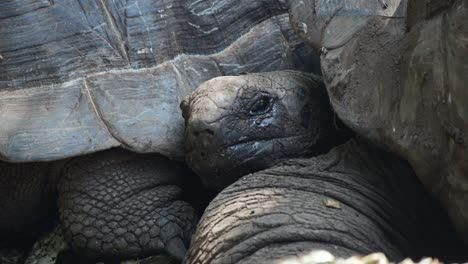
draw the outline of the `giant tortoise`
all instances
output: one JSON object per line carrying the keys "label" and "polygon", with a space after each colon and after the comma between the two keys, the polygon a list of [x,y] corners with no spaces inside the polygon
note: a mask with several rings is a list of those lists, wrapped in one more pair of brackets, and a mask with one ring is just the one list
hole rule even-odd
{"label": "giant tortoise", "polygon": [[400,155],[409,162],[422,182],[448,213],[459,234],[468,242],[468,76],[468,24],[466,20],[468,13],[468,0],[389,0],[360,1],[291,0],[290,15],[293,27],[312,48],[321,51],[321,65],[325,83],[334,109],[345,124],[362,136]]}
{"label": "giant tortoise", "polygon": [[[468,181],[467,122],[468,28],[466,21],[468,2],[464,0],[441,1],[433,0],[324,1],[320,0],[290,0],[290,14],[293,29],[312,47],[320,53],[323,78],[331,104],[337,116],[362,138],[334,149],[331,153],[307,160],[293,160],[274,168],[248,175],[221,192],[208,208],[198,227],[187,262],[203,263],[216,262],[230,263],[270,261],[290,255],[286,263],[308,263],[300,258],[302,248],[312,248],[318,245],[343,254],[374,250],[384,250],[396,257],[430,248],[427,244],[415,251],[399,242],[385,237],[393,233],[385,231],[389,226],[393,231],[398,230],[412,246],[418,246],[420,235],[440,225],[432,222],[432,217],[444,213],[433,211],[439,203],[449,216],[452,224],[443,221],[439,224],[455,227],[459,236],[468,242]],[[407,169],[394,171],[392,155],[370,146],[368,140],[406,159],[431,195],[411,193],[422,191],[419,183],[412,184],[414,173]],[[213,177],[223,177],[215,164],[206,164],[189,153],[189,160],[193,160],[192,167],[209,183]],[[370,196],[382,196],[404,215],[417,214],[414,220],[390,217],[380,202],[366,199]],[[326,221],[335,215],[333,208],[349,212],[355,210],[362,212],[370,208],[378,215],[367,214],[367,224],[359,217],[355,219],[343,216]],[[278,154],[267,154],[275,148],[266,148],[267,142],[256,142],[258,137],[244,146],[250,148],[250,153],[278,157]],[[216,147],[210,151],[201,151],[207,160],[223,161],[225,156],[216,157]],[[244,160],[231,152],[220,152],[238,159],[227,165],[244,162],[255,165],[255,159]],[[326,232],[330,227],[341,235],[350,235],[345,241],[336,238],[332,232]],[[225,130],[210,128],[212,136],[218,134],[225,135]],[[188,145],[200,150],[201,146],[192,143],[200,141],[188,139]],[[226,141],[210,139],[221,147]],[[433,204],[424,204],[434,197],[438,200]],[[315,204],[301,203],[309,199],[315,200]],[[186,107],[186,116],[190,119],[190,107]],[[428,217],[418,214],[429,209]],[[342,193],[353,193],[353,197],[344,197]],[[353,222],[366,226],[354,228]],[[295,232],[287,233],[288,224]],[[259,168],[266,164],[260,159]],[[232,183],[234,177],[223,181]],[[416,187],[403,190],[406,185]],[[279,150],[288,145],[279,144]],[[379,233],[380,237],[369,237]],[[427,228],[420,229],[423,223]]]}
{"label": "giant tortoise", "polygon": [[446,261],[460,261],[468,258],[466,249],[455,233],[446,216],[419,181],[410,166],[404,160],[357,137],[348,140],[351,135],[334,115],[323,84],[318,76],[294,71],[278,71],[236,76],[217,77],[202,84],[182,104],[186,125],[187,162],[209,187],[222,190],[206,209],[201,219],[184,263],[191,264],[284,263],[311,264],[308,254],[315,250],[326,250],[339,257],[348,257],[382,251],[393,261],[399,261],[406,257],[417,259],[424,256],[437,256]]}
{"label": "giant tortoise", "polygon": [[178,106],[182,98],[202,82],[218,75],[286,69],[317,70],[317,58],[294,34],[290,26],[286,4],[282,1],[249,1],[225,0],[161,1],[139,0],[122,1],[84,0],[19,0],[0,3],[0,190],[0,238],[5,244],[27,233],[44,218],[57,189],[60,221],[66,238],[76,253],[95,258],[122,258],[152,254],[164,251],[180,259],[184,254],[197,219],[195,212],[187,202],[181,200],[179,184],[182,172],[175,161],[183,158],[183,120]]}

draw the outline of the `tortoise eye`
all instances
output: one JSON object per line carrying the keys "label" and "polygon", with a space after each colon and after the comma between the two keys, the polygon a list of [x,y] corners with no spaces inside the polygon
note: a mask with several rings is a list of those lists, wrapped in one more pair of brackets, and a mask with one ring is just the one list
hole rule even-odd
{"label": "tortoise eye", "polygon": [[269,97],[270,96],[263,95],[254,102],[250,108],[249,113],[251,115],[258,115],[263,114],[269,111],[270,110],[273,103],[273,98]]}

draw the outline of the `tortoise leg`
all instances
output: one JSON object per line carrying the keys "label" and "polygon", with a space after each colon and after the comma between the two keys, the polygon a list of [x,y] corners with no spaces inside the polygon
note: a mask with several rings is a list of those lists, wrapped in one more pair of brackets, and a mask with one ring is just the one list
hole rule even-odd
{"label": "tortoise leg", "polygon": [[59,216],[64,229],[65,238],[76,253],[93,258],[109,259],[139,257],[152,254],[167,253],[181,260],[184,255],[197,221],[197,217],[193,208],[187,203],[181,200],[181,190],[178,186],[183,170],[181,165],[160,156],[135,154],[121,149],[114,149],[107,151],[80,157],[72,160],[64,166],[61,178],[58,185],[59,199]]}

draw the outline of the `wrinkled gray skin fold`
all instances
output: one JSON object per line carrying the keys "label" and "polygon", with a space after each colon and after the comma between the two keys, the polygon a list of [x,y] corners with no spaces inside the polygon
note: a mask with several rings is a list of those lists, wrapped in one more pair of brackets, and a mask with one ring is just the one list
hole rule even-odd
{"label": "wrinkled gray skin fold", "polygon": [[[179,160],[184,157],[183,138],[184,124],[179,105],[183,98],[203,82],[219,75],[288,69],[317,70],[318,58],[295,34],[290,26],[286,4],[282,1],[182,1],[178,0],[160,1],[145,0],[133,1],[70,0],[34,1],[0,1],[0,145],[0,231],[0,243],[7,243],[23,234],[27,234],[44,219],[58,197],[59,218],[67,240],[76,253],[93,258],[116,259],[166,252],[180,259],[184,254],[197,218],[191,206],[181,200],[179,164],[164,157]],[[166,157],[138,155],[132,152],[161,154]],[[116,147],[121,147],[133,152],[115,149],[107,150]],[[21,164],[7,162],[29,162]]]}
{"label": "wrinkled gray skin fold", "polygon": [[[405,257],[437,256],[447,260],[461,260],[463,249],[445,215],[420,183],[409,165],[403,160],[360,139],[352,139],[317,157],[285,160],[314,149],[314,143],[319,143],[328,135],[339,135],[338,127],[329,125],[334,116],[333,111],[323,111],[328,104],[328,98],[317,96],[316,90],[324,89],[318,77],[287,71],[222,77],[204,83],[192,94],[182,106],[186,120],[186,143],[196,151],[201,151],[207,145],[191,143],[193,139],[200,138],[201,133],[192,133],[203,127],[212,145],[207,159],[192,160],[192,162],[211,162],[211,157],[224,156],[213,151],[241,138],[249,142],[247,151],[257,152],[257,145],[262,146],[265,137],[270,139],[278,136],[274,133],[278,127],[287,134],[290,130],[303,135],[304,122],[291,122],[301,120],[297,114],[306,100],[312,116],[308,120],[313,129],[310,137],[293,137],[289,144],[280,144],[280,156],[276,156],[277,147],[262,149],[262,154],[271,158],[269,165],[274,167],[255,173],[251,173],[225,188],[209,205],[199,223],[184,263],[274,263],[281,260],[297,259],[316,249],[325,249],[340,257],[347,257],[375,252],[384,252],[392,261],[401,260]],[[276,96],[269,107],[262,107],[262,111],[252,112],[252,102],[257,103],[249,89],[255,93],[278,95],[278,90],[284,91],[282,96]],[[217,164],[201,164],[200,174],[212,168],[216,173],[201,174],[202,179],[218,175],[215,179],[225,183],[223,176],[233,180],[240,176],[223,172],[216,175]],[[231,162],[232,167],[245,165],[244,155],[239,154]],[[313,92],[311,97],[294,95],[305,88]],[[224,120],[234,116],[229,122],[236,132],[234,139]],[[326,144],[329,148],[344,141],[342,136]],[[250,156],[250,161],[263,163],[262,157]],[[247,122],[253,117],[266,122]],[[198,164],[189,163],[197,172]],[[189,162],[193,154],[187,152]],[[328,132],[318,137],[323,130]],[[288,147],[295,150],[288,153]],[[208,121],[200,125],[200,120]],[[318,155],[312,151],[308,155]]]}

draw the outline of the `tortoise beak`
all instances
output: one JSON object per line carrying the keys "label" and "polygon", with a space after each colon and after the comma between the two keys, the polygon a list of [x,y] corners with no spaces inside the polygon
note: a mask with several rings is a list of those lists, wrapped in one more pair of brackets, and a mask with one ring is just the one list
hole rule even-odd
{"label": "tortoise beak", "polygon": [[190,106],[189,102],[190,96],[186,96],[182,101],[179,106],[182,111],[182,116],[186,121],[189,115]]}

